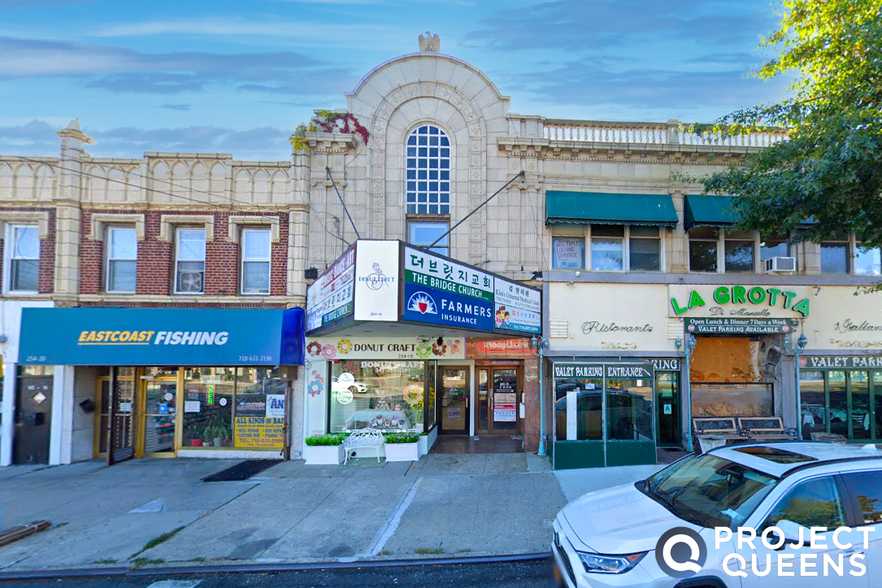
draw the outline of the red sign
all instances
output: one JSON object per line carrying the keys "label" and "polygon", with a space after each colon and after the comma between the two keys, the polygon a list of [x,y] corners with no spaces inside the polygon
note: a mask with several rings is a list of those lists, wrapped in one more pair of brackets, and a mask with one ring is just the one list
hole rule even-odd
{"label": "red sign", "polygon": [[532,351],[529,346],[529,339],[509,339],[507,340],[483,340],[477,341],[467,340],[467,357],[472,359],[480,356],[531,355]]}

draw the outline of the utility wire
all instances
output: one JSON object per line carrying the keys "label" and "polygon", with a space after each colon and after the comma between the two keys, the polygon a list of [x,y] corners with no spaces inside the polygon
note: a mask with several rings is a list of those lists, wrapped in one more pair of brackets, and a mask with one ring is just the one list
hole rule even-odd
{"label": "utility wire", "polygon": [[361,239],[357,228],[353,221],[348,209],[338,188],[335,181],[332,176],[330,168],[326,165],[326,173],[329,180],[330,180],[350,223],[356,235],[356,239]]}
{"label": "utility wire", "polygon": [[[225,211],[221,204],[209,202],[165,191],[150,187],[142,186],[121,180],[69,168],[53,163],[21,156],[9,156],[24,161],[44,165],[88,177],[104,180],[150,192],[169,196],[208,206],[213,206],[215,210],[221,212]],[[182,186],[171,182],[132,172],[121,170],[128,175],[155,181],[164,182],[170,186],[215,197],[216,194],[208,191]],[[263,215],[265,211],[259,204],[229,197],[229,201],[256,208]],[[338,235],[331,232],[324,223],[319,223],[329,235],[343,242],[349,247],[350,243]],[[339,220],[329,213],[317,211],[307,200],[307,207],[318,215],[323,214]]]}

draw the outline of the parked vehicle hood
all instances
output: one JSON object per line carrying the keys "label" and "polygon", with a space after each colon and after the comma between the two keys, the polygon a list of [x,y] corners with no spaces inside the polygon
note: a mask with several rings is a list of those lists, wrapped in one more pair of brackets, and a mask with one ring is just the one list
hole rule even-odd
{"label": "parked vehicle hood", "polygon": [[571,502],[560,513],[576,535],[577,541],[571,541],[576,549],[584,548],[597,553],[613,555],[634,553],[653,550],[662,534],[674,527],[683,526],[697,530],[701,528],[675,516],[663,506],[642,493],[632,483],[589,493]]}

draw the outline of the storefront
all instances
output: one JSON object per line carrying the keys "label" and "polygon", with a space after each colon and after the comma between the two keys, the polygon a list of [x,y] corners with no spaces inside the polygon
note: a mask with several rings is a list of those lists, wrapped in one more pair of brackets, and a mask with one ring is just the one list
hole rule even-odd
{"label": "storefront", "polygon": [[[476,341],[523,341],[520,351],[527,347],[528,337],[541,332],[541,291],[397,241],[359,241],[308,289],[306,361],[306,436],[330,432],[345,433],[368,427],[387,432],[410,432],[419,434],[421,455],[429,451],[439,435],[488,435],[523,436],[530,416],[529,402],[538,412],[538,395],[524,392],[535,388],[535,370],[528,386],[524,373],[524,359],[488,360],[474,345]],[[523,445],[532,448],[538,444],[538,436]]]}
{"label": "storefront", "polygon": [[[69,374],[63,394],[70,397],[67,425],[70,461],[105,455],[110,463],[136,457],[246,457],[250,455],[283,455],[290,417],[290,386],[303,359],[303,310],[75,308],[26,311],[23,316],[20,359],[31,370],[59,370]],[[20,378],[35,387],[43,374],[23,374]]]}

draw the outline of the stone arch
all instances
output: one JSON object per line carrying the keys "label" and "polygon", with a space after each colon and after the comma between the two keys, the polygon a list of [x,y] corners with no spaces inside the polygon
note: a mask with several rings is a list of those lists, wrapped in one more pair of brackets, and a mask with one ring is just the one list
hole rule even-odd
{"label": "stone arch", "polygon": [[[408,132],[418,123],[431,122],[446,130],[453,144],[453,180],[456,184],[456,203],[451,212],[451,222],[463,217],[466,211],[479,205],[486,190],[486,170],[484,159],[487,146],[487,130],[481,109],[457,88],[437,82],[421,81],[398,86],[383,97],[375,111],[371,121],[372,139],[370,165],[370,221],[371,233],[374,238],[387,238],[390,232],[386,226],[388,221],[399,223],[394,232],[400,235],[404,231],[405,217],[389,218],[384,212],[390,205],[401,211],[399,200],[402,169],[401,151]],[[477,263],[481,255],[468,245],[473,241],[482,242],[481,234],[485,213],[482,211],[472,217],[467,238],[457,235],[451,245],[461,252],[468,251],[470,261]]]}

